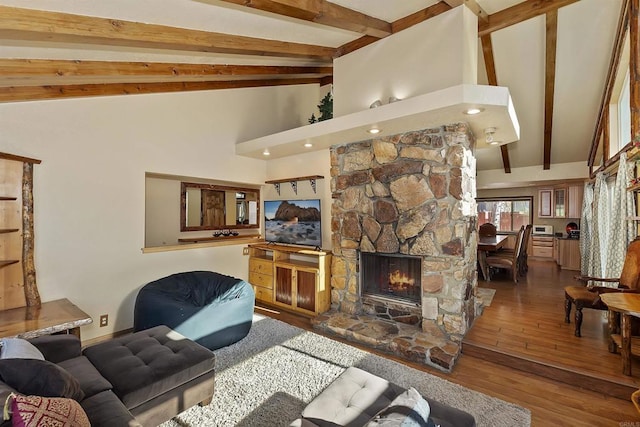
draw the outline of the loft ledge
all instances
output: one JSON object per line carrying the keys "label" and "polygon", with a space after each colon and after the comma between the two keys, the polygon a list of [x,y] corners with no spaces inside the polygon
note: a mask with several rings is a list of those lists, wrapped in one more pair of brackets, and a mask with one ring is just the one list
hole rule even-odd
{"label": "loft ledge", "polygon": [[[463,84],[416,96],[375,108],[353,113],[254,139],[242,142],[236,144],[236,155],[262,159],[271,159],[325,149],[333,145],[368,140],[374,138],[366,131],[373,127],[378,127],[383,131],[374,137],[381,137],[448,124],[460,122],[468,123],[473,134],[478,138],[475,148],[480,149],[492,147],[484,142],[484,129],[488,127],[497,128],[493,138],[507,144],[520,139],[520,128],[509,91],[507,87]],[[475,115],[467,115],[463,112],[470,107],[478,107],[483,109],[482,113]],[[270,153],[268,158],[262,154],[266,148]],[[308,142],[314,144],[310,149],[303,146]]]}

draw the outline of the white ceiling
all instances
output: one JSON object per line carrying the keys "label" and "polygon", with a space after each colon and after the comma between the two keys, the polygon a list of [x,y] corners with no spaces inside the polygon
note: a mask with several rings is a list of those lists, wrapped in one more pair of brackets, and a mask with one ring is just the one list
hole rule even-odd
{"label": "white ceiling", "polygon": [[[551,163],[585,162],[585,168],[613,44],[621,0],[581,0],[559,9],[558,21],[554,114]],[[333,47],[338,47],[360,38],[361,34],[309,22],[296,20],[217,0],[70,0],[54,2],[50,0],[0,0],[0,5],[53,11],[157,24],[215,32]],[[498,84],[509,88],[521,127],[521,140],[508,146],[511,168],[543,165],[544,120],[545,18],[540,16],[492,33],[492,39]],[[295,65],[318,65],[322,62],[306,59],[237,55],[74,44],[49,43],[0,39],[0,58],[23,58],[171,62],[218,64]],[[387,0],[330,0],[337,4],[391,22],[436,4],[438,0],[404,0],[391,2]],[[477,170],[502,169],[503,165],[499,147],[478,151]],[[475,0],[489,15],[523,2],[519,0]],[[488,84],[479,42],[479,84]],[[3,79],[0,72],[0,87],[15,84]]]}

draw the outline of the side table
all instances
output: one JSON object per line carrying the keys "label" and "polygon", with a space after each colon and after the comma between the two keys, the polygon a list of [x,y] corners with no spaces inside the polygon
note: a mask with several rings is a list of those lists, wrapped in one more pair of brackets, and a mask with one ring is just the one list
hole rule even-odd
{"label": "side table", "polygon": [[[632,338],[631,333],[631,316],[640,317],[640,294],[630,293],[615,292],[611,293],[605,293],[600,295],[601,300],[608,306],[609,312],[609,329],[611,342],[610,351],[615,352],[616,347],[620,347],[623,366],[623,373],[626,375],[631,375]],[[617,323],[615,319],[617,312],[620,316],[620,333],[617,335]]]}
{"label": "side table", "polygon": [[92,318],[66,298],[43,303],[38,307],[22,307],[5,310],[0,310],[0,338],[7,337],[30,338],[67,331],[79,337],[80,339],[80,326],[92,323]]}

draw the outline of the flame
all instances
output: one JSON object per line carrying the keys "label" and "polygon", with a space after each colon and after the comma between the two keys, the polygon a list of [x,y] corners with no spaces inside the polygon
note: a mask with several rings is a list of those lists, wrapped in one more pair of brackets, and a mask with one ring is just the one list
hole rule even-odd
{"label": "flame", "polygon": [[395,270],[389,274],[389,284],[392,289],[402,289],[406,290],[414,286],[415,282],[415,279],[411,278],[406,274],[399,270]]}

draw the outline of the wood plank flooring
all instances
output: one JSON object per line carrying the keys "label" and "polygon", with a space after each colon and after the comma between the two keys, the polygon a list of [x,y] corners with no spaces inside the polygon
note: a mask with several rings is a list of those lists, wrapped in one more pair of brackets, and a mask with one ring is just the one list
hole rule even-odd
{"label": "wood plank flooring", "polygon": [[[526,278],[516,285],[505,276],[497,276],[490,282],[479,282],[479,286],[497,290],[492,303],[476,321],[463,344],[463,352],[452,373],[447,374],[420,364],[412,363],[336,337],[330,337],[384,357],[395,360],[469,388],[529,408],[532,413],[532,426],[640,426],[640,416],[623,390],[640,387],[640,363],[634,362],[632,378],[621,374],[622,366],[619,355],[608,353],[607,345],[606,313],[586,309],[581,338],[575,337],[573,320],[570,325],[564,324],[564,286],[575,283],[572,278],[577,272],[560,271],[551,263],[530,261],[530,268]],[[304,329],[313,330],[308,318],[294,314],[257,307],[257,311]],[[621,394],[622,399],[602,392],[590,390],[583,387],[591,377],[610,380],[604,384],[622,383],[622,388],[612,394]],[[566,378],[575,376],[579,385],[557,381],[561,371]],[[517,369],[505,362],[517,360]]]}

